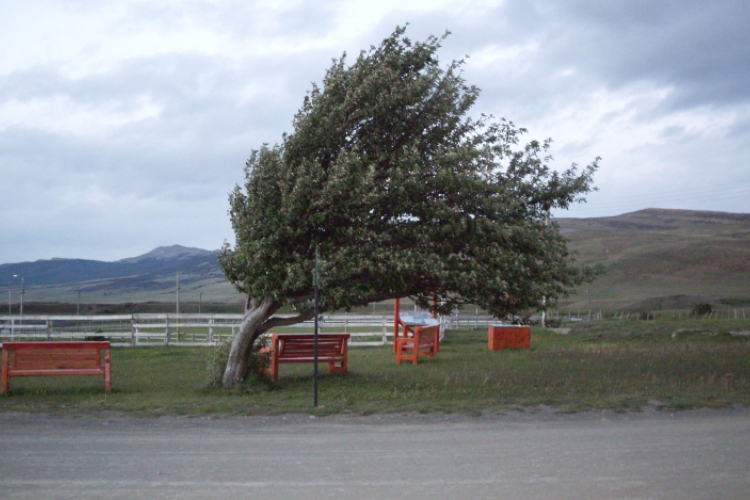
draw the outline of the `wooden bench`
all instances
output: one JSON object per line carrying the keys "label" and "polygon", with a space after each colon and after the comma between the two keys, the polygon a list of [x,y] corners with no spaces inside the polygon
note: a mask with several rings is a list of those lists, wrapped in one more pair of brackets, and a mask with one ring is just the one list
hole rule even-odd
{"label": "wooden bench", "polygon": [[[270,351],[270,367],[267,371],[272,377],[273,381],[278,381],[278,368],[280,363],[314,363],[314,334],[273,334],[271,346],[266,352]],[[318,334],[318,361],[328,363],[328,372],[346,372],[348,367],[348,342],[351,334]]]}
{"label": "wooden bench", "polygon": [[400,365],[402,360],[411,362],[416,365],[420,356],[427,356],[433,359],[438,349],[439,343],[439,325],[432,326],[413,326],[414,332],[411,337],[399,337],[395,339],[396,353],[396,363]]}
{"label": "wooden bench", "polygon": [[110,341],[74,341],[72,342],[4,342],[2,348],[2,380],[0,390],[0,394],[5,393],[9,388],[9,381],[11,377],[30,376],[96,375],[103,375],[105,383],[105,392],[111,392],[111,366]]}

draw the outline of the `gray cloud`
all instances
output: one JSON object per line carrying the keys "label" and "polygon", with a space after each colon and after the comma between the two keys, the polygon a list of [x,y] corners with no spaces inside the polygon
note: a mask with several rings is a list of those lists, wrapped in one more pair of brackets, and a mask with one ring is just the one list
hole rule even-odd
{"label": "gray cloud", "polygon": [[389,35],[395,26],[410,22],[408,34],[414,40],[451,30],[440,57],[446,62],[470,55],[463,72],[468,82],[484,90],[475,110],[505,116],[531,129],[530,137],[558,139],[554,153],[563,167],[571,161],[586,163],[601,153],[605,165],[596,180],[602,188],[578,214],[607,215],[665,203],[684,208],[749,211],[750,174],[746,168],[750,131],[745,111],[750,107],[750,39],[747,4],[737,1],[624,2],[509,0],[492,7],[471,3],[422,11],[408,2],[364,23],[346,18],[342,1],[263,6],[248,1],[208,2],[195,0],[176,9],[156,3],[118,4],[118,17],[98,2],[66,2],[64,14],[102,20],[99,29],[126,48],[104,46],[109,40],[93,39],[67,59],[30,54],[28,61],[0,74],[0,171],[4,189],[0,201],[0,263],[57,256],[117,259],[145,252],[158,245],[175,243],[213,249],[232,236],[227,217],[227,193],[243,178],[242,169],[250,151],[292,129],[292,119],[312,81],[320,81],[332,60],[346,51],[350,58]]}

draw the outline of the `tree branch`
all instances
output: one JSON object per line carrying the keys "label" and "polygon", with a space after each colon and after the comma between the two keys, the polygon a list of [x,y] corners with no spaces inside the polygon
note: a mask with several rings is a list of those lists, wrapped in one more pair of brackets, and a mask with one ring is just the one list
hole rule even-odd
{"label": "tree branch", "polygon": [[304,313],[291,317],[274,317],[270,318],[257,327],[260,333],[264,333],[272,328],[293,325],[313,318],[314,313],[310,312],[311,313]]}

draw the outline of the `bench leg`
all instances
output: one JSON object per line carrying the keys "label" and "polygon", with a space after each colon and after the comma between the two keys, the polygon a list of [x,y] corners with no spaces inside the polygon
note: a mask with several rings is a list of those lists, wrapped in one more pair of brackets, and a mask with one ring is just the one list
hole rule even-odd
{"label": "bench leg", "polygon": [[273,350],[271,354],[271,377],[273,382],[278,382],[278,364],[279,366],[277,351]]}
{"label": "bench leg", "polygon": [[105,381],[105,393],[111,393],[112,388],[111,365],[111,358],[110,349],[105,349],[104,357]]}
{"label": "bench leg", "polygon": [[[396,354],[396,362],[400,365],[402,361],[412,361],[412,364],[418,364],[419,348],[418,344],[416,342],[414,337],[410,338],[402,338],[398,340],[398,348]],[[407,354],[410,350],[411,354]]]}
{"label": "bench leg", "polygon": [[2,372],[1,379],[0,394],[7,392],[9,388],[9,378],[8,374],[9,364],[9,352],[6,347],[2,352]]}
{"label": "bench leg", "polygon": [[347,372],[348,367],[346,358],[339,361],[330,361],[326,364],[328,364],[328,373],[334,372],[343,373]]}

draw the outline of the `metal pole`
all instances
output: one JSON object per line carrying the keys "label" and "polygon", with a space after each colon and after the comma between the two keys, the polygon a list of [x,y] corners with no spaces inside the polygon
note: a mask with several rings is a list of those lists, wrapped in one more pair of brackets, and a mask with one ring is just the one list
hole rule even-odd
{"label": "metal pole", "polygon": [[24,289],[24,282],[25,278],[23,276],[21,279],[20,301],[20,316],[23,316],[23,301],[25,292]]}
{"label": "metal pole", "polygon": [[203,292],[200,292],[199,295],[199,309],[198,313],[201,314],[202,298]]}
{"label": "metal pole", "polygon": [[314,407],[318,407],[318,334],[319,326],[318,322],[319,308],[319,246],[316,245],[315,254],[314,277],[313,275],[314,287],[314,372],[313,376],[314,382]]}
{"label": "metal pole", "polygon": [[8,313],[9,317],[11,314],[11,292],[9,289],[8,294],[8,308],[9,306]]}
{"label": "metal pole", "polygon": [[176,281],[176,314],[180,314],[180,274],[178,271]]}
{"label": "metal pole", "polygon": [[176,316],[177,328],[176,326],[177,340],[179,343],[180,339],[180,330],[179,326],[180,322],[179,320],[180,308],[180,289],[181,291],[180,282],[180,272],[177,273],[176,288]]}
{"label": "metal pole", "polygon": [[80,315],[80,302],[81,290],[77,290],[77,310],[76,315]]}
{"label": "metal pole", "polygon": [[[542,328],[546,328],[546,296],[543,296],[542,299],[541,323]],[[548,207],[545,220],[545,224],[548,228],[550,225],[550,210]]]}

